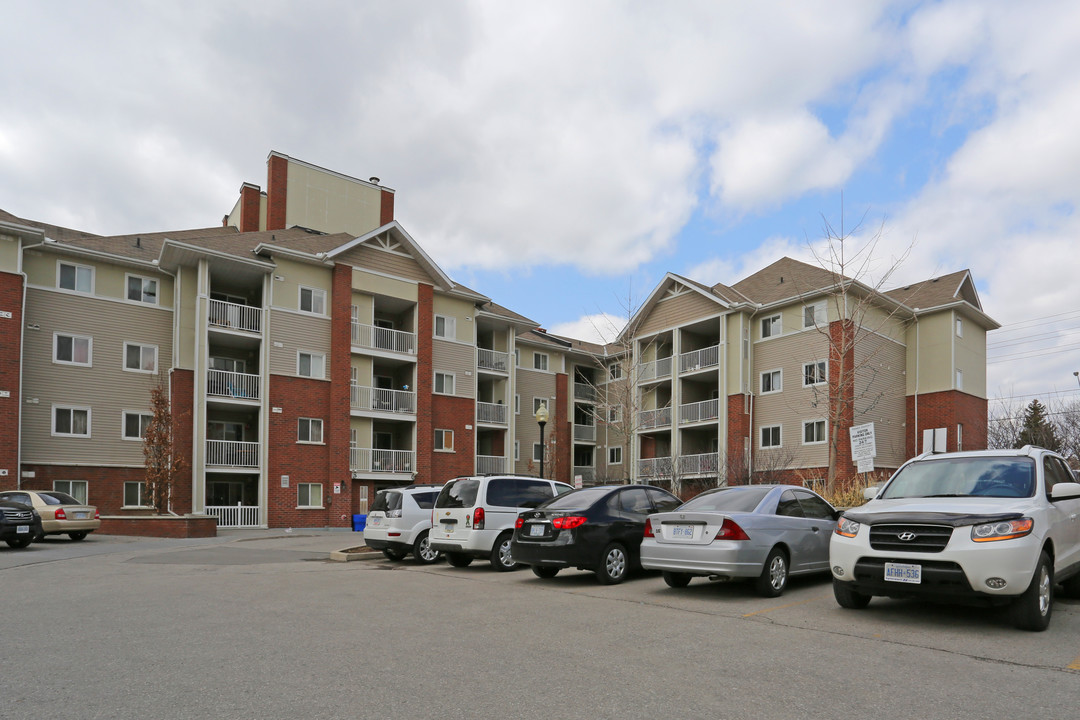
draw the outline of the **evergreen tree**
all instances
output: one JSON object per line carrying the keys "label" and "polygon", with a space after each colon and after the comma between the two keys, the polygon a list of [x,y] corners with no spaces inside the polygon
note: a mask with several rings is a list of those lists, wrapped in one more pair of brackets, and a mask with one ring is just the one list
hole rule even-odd
{"label": "evergreen tree", "polygon": [[1014,447],[1020,448],[1025,445],[1034,445],[1043,447],[1057,452],[1061,452],[1061,441],[1053,425],[1047,417],[1046,408],[1035,398],[1025,409],[1021,428]]}

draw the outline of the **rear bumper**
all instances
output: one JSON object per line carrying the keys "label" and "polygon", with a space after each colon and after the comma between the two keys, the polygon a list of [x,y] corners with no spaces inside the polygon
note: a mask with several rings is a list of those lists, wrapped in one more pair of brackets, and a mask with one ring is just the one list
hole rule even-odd
{"label": "rear bumper", "polygon": [[512,542],[511,551],[512,557],[516,562],[529,565],[562,568],[572,567],[582,569],[595,569],[599,564],[596,547],[591,549],[577,544],[568,544],[558,545],[551,543],[525,542],[520,541],[515,538]]}
{"label": "rear bumper", "polygon": [[[641,547],[641,564],[644,569],[676,572],[704,576],[718,576],[728,578],[751,578],[760,576],[765,557],[759,548],[745,547],[746,543],[714,543],[702,546],[680,545],[665,546],[655,543],[644,542]],[[725,544],[733,547],[718,547]]]}
{"label": "rear bumper", "polygon": [[18,528],[24,526],[29,526],[28,534],[36,539],[43,534],[40,521],[37,522],[24,524],[9,523],[0,524],[0,541],[12,540],[26,537],[27,533],[19,533]]}
{"label": "rear bumper", "polygon": [[412,544],[394,541],[369,538],[365,536],[364,541],[366,546],[376,550],[384,550],[391,549],[406,550],[411,549]]}
{"label": "rear bumper", "polygon": [[87,520],[62,520],[42,521],[42,528],[44,533],[48,535],[60,534],[64,534],[72,532],[91,532],[100,529],[101,520],[89,519]]}

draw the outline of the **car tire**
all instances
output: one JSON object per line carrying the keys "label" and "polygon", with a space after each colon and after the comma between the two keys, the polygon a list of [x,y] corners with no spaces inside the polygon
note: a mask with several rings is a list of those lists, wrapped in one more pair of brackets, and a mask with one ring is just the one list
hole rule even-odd
{"label": "car tire", "polygon": [[14,549],[23,549],[30,545],[34,538],[29,536],[24,538],[19,538],[9,539],[5,541],[8,546]]}
{"label": "car tire", "polygon": [[68,533],[69,538],[73,541],[81,541],[86,538],[88,533],[84,531],[74,532]]}
{"label": "car tire", "polygon": [[426,531],[420,534],[414,543],[412,553],[415,560],[421,564],[431,564],[437,562],[440,558],[440,552],[430,548],[429,533]]}
{"label": "car tire", "polygon": [[687,586],[690,582],[692,577],[690,574],[686,573],[663,571],[662,576],[665,582],[669,587],[676,588],[682,588]]}
{"label": "car tire", "polygon": [[873,596],[862,593],[856,591],[850,587],[851,583],[837,580],[833,578],[833,588],[834,596],[837,602],[842,608],[849,609],[864,609],[869,603]]}
{"label": "car tire", "polygon": [[532,566],[532,571],[538,578],[547,579],[554,578],[558,573],[560,569],[556,567]]}
{"label": "car tire", "polygon": [[473,557],[459,553],[445,553],[445,557],[451,566],[459,568],[463,568],[469,566],[473,561]]}
{"label": "car tire", "polygon": [[1053,609],[1053,570],[1048,555],[1041,552],[1032,579],[1028,587],[1013,603],[1010,609],[1014,625],[1019,629],[1031,631],[1043,631],[1048,627]]}
{"label": "car tire", "polygon": [[387,559],[393,561],[400,561],[406,556],[407,552],[403,550],[387,548],[381,551]]}
{"label": "car tire", "polygon": [[788,558],[786,552],[779,547],[775,547],[770,552],[766,559],[761,573],[755,583],[755,588],[759,595],[768,598],[779,597],[785,590],[788,580]]}
{"label": "car tire", "polygon": [[629,572],[629,558],[624,547],[617,543],[610,543],[603,551],[600,564],[596,571],[599,582],[604,585],[611,585],[621,583]]}
{"label": "car tire", "polygon": [[511,571],[516,569],[520,566],[513,561],[511,551],[512,533],[504,533],[497,538],[493,546],[490,557],[490,562],[493,568],[498,571],[503,572]]}

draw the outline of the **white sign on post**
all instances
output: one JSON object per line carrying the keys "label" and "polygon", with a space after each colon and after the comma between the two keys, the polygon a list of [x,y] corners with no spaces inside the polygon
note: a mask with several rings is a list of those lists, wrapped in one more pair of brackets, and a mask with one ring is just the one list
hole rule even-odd
{"label": "white sign on post", "polygon": [[851,449],[852,458],[854,461],[867,460],[872,460],[876,455],[876,442],[873,422],[862,425],[850,427]]}
{"label": "white sign on post", "polygon": [[868,459],[859,459],[857,462],[857,473],[868,473],[874,471],[874,461],[873,457]]}

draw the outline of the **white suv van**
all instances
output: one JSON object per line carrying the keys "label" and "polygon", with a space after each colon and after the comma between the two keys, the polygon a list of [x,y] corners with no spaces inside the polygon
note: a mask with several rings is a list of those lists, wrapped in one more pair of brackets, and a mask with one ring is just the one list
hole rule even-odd
{"label": "white suv van", "polygon": [[390,560],[399,561],[411,552],[417,562],[427,564],[440,560],[440,554],[429,546],[429,532],[431,525],[431,511],[441,486],[437,485],[413,485],[404,487],[380,490],[376,495],[369,511],[364,530],[365,545],[381,551]]}
{"label": "white suv van", "polygon": [[494,475],[461,477],[451,480],[444,485],[436,501],[432,515],[431,547],[445,555],[449,563],[456,567],[466,567],[476,558],[488,558],[495,569],[502,571],[515,569],[518,565],[512,559],[510,546],[516,520],[520,512],[533,508],[556,495],[573,490],[571,486],[555,481],[525,476]]}
{"label": "white suv van", "polygon": [[1042,631],[1050,624],[1054,583],[1061,583],[1067,596],[1080,597],[1080,487],[1062,456],[1042,448],[1027,446],[1020,449],[921,455],[905,463],[881,489],[873,488],[866,493],[874,496],[866,505],[844,512],[831,537],[830,558],[835,599],[844,608],[863,608],[874,595],[1011,605],[1013,624],[1022,629]]}

